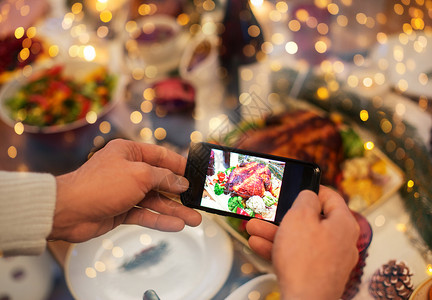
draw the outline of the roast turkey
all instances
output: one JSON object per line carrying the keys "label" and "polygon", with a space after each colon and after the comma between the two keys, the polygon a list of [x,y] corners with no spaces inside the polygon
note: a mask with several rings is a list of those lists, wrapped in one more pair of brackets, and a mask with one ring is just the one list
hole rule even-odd
{"label": "roast turkey", "polygon": [[262,197],[265,191],[271,190],[271,173],[269,169],[265,164],[256,162],[247,162],[241,164],[237,167],[233,169],[229,176],[226,184],[226,188],[229,192],[240,196],[244,198],[248,198],[254,196],[258,196]]}

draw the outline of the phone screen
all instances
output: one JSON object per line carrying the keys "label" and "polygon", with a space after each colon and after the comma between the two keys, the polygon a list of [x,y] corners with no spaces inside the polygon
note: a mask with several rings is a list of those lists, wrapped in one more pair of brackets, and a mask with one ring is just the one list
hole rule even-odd
{"label": "phone screen", "polygon": [[[258,218],[279,224],[287,210],[291,207],[298,194],[304,189],[310,189],[317,192],[319,185],[319,169],[315,164],[236,149],[201,143],[199,147],[190,151],[185,175],[191,185],[189,193],[182,194],[182,202],[187,205],[223,215],[229,215],[247,219],[252,218]],[[191,164],[195,166],[194,170],[191,169]],[[201,154],[201,158],[197,159],[198,154]]]}
{"label": "phone screen", "polygon": [[260,218],[271,221],[275,221],[278,204],[284,171],[286,166],[285,162],[268,159],[215,149],[212,149],[201,202],[201,206],[248,216]]}

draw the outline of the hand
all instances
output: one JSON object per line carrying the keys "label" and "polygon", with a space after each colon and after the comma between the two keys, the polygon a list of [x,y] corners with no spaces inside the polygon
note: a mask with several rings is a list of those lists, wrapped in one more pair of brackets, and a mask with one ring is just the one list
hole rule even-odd
{"label": "hand", "polygon": [[165,231],[180,231],[185,225],[196,226],[201,223],[201,215],[195,211],[169,199],[159,192],[178,194],[186,190],[189,182],[182,176],[185,170],[186,159],[180,155],[156,145],[138,143],[124,140],[115,140],[109,142],[106,146],[97,152],[84,164],[76,171],[57,177],[57,200],[54,214],[53,229],[48,239],[60,239],[72,242],[82,242],[101,235],[121,224],[134,224]]}
{"label": "hand", "polygon": [[251,248],[261,255],[272,260],[281,290],[282,299],[339,299],[343,292],[349,275],[358,260],[358,251],[356,245],[359,234],[359,226],[343,200],[337,193],[326,187],[320,186],[319,196],[310,191],[304,191],[300,193],[290,210],[286,214],[279,227],[270,223],[254,219],[248,222],[247,229],[251,237],[248,242]]}

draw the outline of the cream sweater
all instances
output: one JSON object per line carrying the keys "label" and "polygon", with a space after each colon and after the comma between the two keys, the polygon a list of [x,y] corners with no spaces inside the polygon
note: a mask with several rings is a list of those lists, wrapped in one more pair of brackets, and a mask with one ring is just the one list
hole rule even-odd
{"label": "cream sweater", "polygon": [[42,253],[46,246],[46,239],[51,231],[56,198],[56,182],[55,177],[49,174],[0,171],[0,253],[6,256],[13,255],[37,255]]}

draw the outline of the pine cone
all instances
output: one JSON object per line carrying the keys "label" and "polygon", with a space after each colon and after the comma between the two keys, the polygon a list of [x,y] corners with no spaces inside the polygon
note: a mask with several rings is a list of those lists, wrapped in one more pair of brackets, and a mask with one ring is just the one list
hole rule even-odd
{"label": "pine cone", "polygon": [[369,287],[369,293],[376,299],[385,299],[404,300],[408,299],[413,291],[413,285],[411,282],[411,277],[412,275],[404,262],[396,262],[395,260],[391,260],[386,264],[382,265],[372,276]]}

